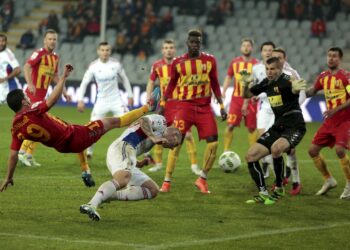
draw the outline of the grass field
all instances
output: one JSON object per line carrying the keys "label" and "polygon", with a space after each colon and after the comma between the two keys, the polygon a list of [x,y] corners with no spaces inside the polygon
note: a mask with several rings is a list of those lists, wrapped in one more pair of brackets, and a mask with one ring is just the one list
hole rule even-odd
{"label": "grass field", "polygon": [[[99,210],[102,217],[101,222],[91,222],[86,216],[79,213],[79,206],[88,201],[102,182],[111,178],[105,164],[106,149],[123,129],[116,130],[104,136],[95,148],[95,154],[91,166],[98,187],[88,188],[83,185],[80,176],[80,169],[77,158],[74,154],[60,154],[52,149],[39,145],[35,154],[42,167],[30,168],[18,165],[14,178],[15,184],[0,194],[0,249],[184,249],[350,249],[348,232],[350,228],[349,215],[350,202],[339,199],[345,181],[333,151],[326,149],[324,154],[328,160],[330,170],[338,181],[338,187],[321,198],[314,195],[324,182],[307,155],[307,149],[313,135],[320,124],[307,124],[308,131],[298,149],[298,155],[303,185],[302,194],[296,197],[288,195],[274,206],[254,205],[246,205],[245,201],[257,192],[251,180],[245,163],[235,174],[226,174],[216,167],[210,172],[209,181],[210,195],[202,195],[193,185],[196,177],[190,170],[190,163],[183,148],[174,176],[171,193],[161,194],[155,199],[137,202],[114,202],[105,205]],[[5,178],[10,135],[9,131],[13,113],[5,106],[0,106],[0,179]],[[55,107],[52,112],[67,121],[82,124],[89,120],[89,112],[80,114],[73,108]],[[248,147],[246,129],[240,128],[235,133],[233,150],[243,158]],[[220,133],[219,153],[222,152],[224,123],[218,121]],[[161,186],[164,171],[149,175]],[[198,145],[198,159],[202,159],[205,143],[201,141]],[[271,177],[267,183],[273,183]]]}

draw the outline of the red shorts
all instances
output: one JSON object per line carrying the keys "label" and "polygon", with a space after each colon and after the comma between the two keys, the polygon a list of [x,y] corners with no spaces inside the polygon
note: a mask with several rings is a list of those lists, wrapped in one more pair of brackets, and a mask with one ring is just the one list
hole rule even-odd
{"label": "red shorts", "polygon": [[167,122],[167,126],[170,126],[174,121],[175,115],[178,109],[177,106],[178,101],[172,100],[171,101],[167,101],[164,108],[164,117],[165,117]]}
{"label": "red shorts", "polygon": [[218,136],[217,126],[214,113],[209,104],[205,105],[197,105],[193,103],[187,102],[177,102],[176,106],[177,110],[174,120],[174,126],[178,128],[184,136],[188,130],[189,131],[193,124],[197,129],[198,133],[200,139],[204,139],[211,136]]}
{"label": "red shorts", "polygon": [[57,148],[56,149],[57,151],[65,153],[80,153],[93,144],[101,138],[101,136],[105,134],[105,131],[104,126],[101,120],[95,120],[97,121],[92,121],[85,125],[73,125],[74,129],[72,135],[68,138],[63,147]]}
{"label": "red shorts", "polygon": [[[240,125],[242,118],[242,108],[244,100],[244,99],[245,98],[241,97],[232,96],[232,97],[229,110],[227,122],[229,125],[238,126]],[[248,105],[247,111],[247,115],[245,117],[245,126],[250,129],[256,129],[256,127],[257,121],[256,123],[257,104],[255,103],[253,104],[251,100],[249,100]]]}
{"label": "red shorts", "polygon": [[350,149],[349,145],[350,139],[349,141],[350,135],[350,121],[344,121],[337,124],[330,121],[328,122],[324,122],[321,126],[317,131],[312,141],[312,145],[313,144],[325,147],[327,146],[331,148],[335,145],[338,145],[345,148],[349,150]]}

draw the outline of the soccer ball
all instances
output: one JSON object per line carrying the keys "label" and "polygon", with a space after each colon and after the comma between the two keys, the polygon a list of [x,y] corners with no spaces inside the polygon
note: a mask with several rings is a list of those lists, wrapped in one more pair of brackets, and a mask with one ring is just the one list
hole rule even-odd
{"label": "soccer ball", "polygon": [[229,173],[235,172],[240,166],[241,164],[241,160],[239,156],[239,155],[232,151],[225,151],[219,158],[219,166],[224,172]]}

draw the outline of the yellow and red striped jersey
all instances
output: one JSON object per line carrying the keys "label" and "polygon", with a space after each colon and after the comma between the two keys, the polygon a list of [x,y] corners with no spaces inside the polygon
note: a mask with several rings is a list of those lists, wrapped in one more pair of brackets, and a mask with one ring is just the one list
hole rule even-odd
{"label": "yellow and red striped jersey", "polygon": [[233,58],[228,69],[227,74],[230,78],[234,77],[234,90],[232,95],[234,96],[238,96],[242,97],[243,95],[243,87],[241,83],[241,77],[240,72],[245,69],[248,73],[252,74],[252,66],[258,63],[258,60],[255,58],[251,58],[249,61],[245,61],[243,56]]}
{"label": "yellow and red striped jersey", "polygon": [[[151,73],[149,78],[153,81],[156,81],[156,79],[159,79],[161,94],[163,96],[170,80],[171,68],[171,64],[167,64],[167,63],[164,59],[160,59],[160,60],[155,61],[152,66]],[[178,92],[174,91],[172,96],[171,99],[177,99],[177,93]]]}
{"label": "yellow and red striped jersey", "polygon": [[211,102],[212,89],[216,97],[221,96],[221,92],[218,80],[216,60],[214,56],[206,53],[201,52],[199,56],[195,58],[190,58],[188,53],[174,59],[171,68],[171,78],[168,86],[166,90],[165,95],[168,99],[171,98],[173,91],[175,90],[178,100],[183,101],[189,101],[201,104],[207,104]]}
{"label": "yellow and red striped jersey", "polygon": [[32,69],[32,79],[33,83],[36,88],[36,92],[35,97],[37,98],[44,99],[46,95],[48,87],[51,83],[58,71],[58,67],[59,59],[58,55],[54,52],[49,52],[44,47],[33,52],[31,56],[26,62],[31,65]]}
{"label": "yellow and red striped jersey", "polygon": [[[333,74],[329,71],[325,71],[320,74],[316,80],[313,87],[317,90],[323,90],[325,97],[327,109],[333,109],[341,105],[350,99],[350,73],[344,70],[345,69],[341,69],[336,72],[338,73]],[[350,108],[346,108],[340,111],[330,118],[333,119],[350,120]]]}

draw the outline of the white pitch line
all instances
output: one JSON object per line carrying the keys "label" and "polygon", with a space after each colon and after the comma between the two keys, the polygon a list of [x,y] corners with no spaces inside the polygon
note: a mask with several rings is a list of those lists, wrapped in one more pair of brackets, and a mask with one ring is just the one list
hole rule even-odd
{"label": "white pitch line", "polygon": [[33,239],[52,241],[56,241],[68,243],[86,244],[93,245],[117,246],[121,246],[132,247],[136,249],[157,250],[167,249],[179,247],[188,247],[201,245],[215,243],[220,243],[222,242],[256,238],[263,236],[268,236],[291,233],[307,231],[325,230],[338,227],[349,226],[350,222],[345,222],[343,223],[338,223],[326,225],[322,225],[309,227],[302,227],[290,228],[278,230],[273,230],[263,231],[229,237],[199,240],[188,241],[177,243],[172,242],[167,244],[153,245],[136,244],[132,243],[126,243],[115,241],[109,241],[87,240],[80,240],[65,238],[45,236],[41,236],[28,234],[23,234],[1,233],[0,231],[0,236]]}

